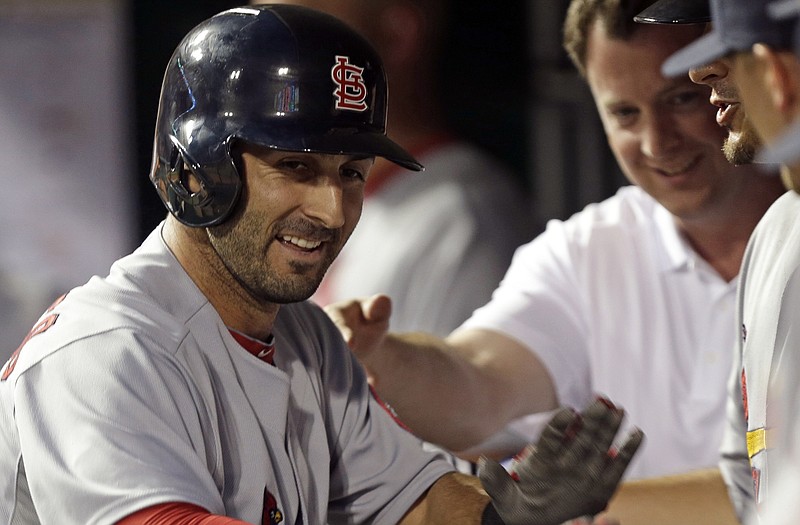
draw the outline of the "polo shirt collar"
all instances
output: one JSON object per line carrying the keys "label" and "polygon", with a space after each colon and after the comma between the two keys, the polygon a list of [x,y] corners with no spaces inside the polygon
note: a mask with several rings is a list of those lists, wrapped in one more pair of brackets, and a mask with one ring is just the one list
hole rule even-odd
{"label": "polo shirt collar", "polygon": [[662,206],[658,205],[655,211],[655,219],[658,225],[658,229],[662,237],[661,270],[665,272],[699,272],[700,275],[726,284],[735,287],[736,279],[726,282],[713,267],[694,250],[680,231],[672,214]]}
{"label": "polo shirt collar", "polygon": [[654,216],[662,242],[661,259],[661,267],[662,271],[679,271],[695,268],[695,262],[699,257],[679,231],[673,215],[667,209],[660,205],[657,205],[654,211]]}

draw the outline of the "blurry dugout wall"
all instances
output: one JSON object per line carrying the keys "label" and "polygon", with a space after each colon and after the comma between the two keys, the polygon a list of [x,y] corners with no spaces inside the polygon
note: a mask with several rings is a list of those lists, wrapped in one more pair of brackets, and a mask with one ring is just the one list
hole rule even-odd
{"label": "blurry dugout wall", "polygon": [[0,200],[0,359],[4,360],[14,351],[45,308],[58,296],[97,273],[105,275],[111,263],[133,246],[137,206],[130,175],[132,155],[129,132],[129,62],[126,47],[126,5],[114,0],[0,0]]}

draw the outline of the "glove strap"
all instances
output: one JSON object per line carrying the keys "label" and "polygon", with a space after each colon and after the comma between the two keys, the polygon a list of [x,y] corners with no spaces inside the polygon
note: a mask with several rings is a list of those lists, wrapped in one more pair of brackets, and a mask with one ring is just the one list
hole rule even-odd
{"label": "glove strap", "polygon": [[489,502],[485,508],[482,514],[481,519],[481,525],[505,525],[505,523],[499,515],[492,502]]}

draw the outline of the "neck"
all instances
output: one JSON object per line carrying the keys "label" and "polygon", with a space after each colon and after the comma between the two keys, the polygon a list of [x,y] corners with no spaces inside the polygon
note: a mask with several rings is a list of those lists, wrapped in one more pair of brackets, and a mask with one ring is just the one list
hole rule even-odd
{"label": "neck", "polygon": [[753,230],[771,204],[786,191],[778,177],[759,176],[749,188],[749,192],[744,192],[736,205],[725,207],[729,211],[710,218],[706,217],[697,220],[687,219],[676,219],[679,228],[686,237],[696,252],[704,259],[727,281],[735,279],[738,275],[746,246]]}
{"label": "neck", "polygon": [[280,307],[276,304],[264,304],[256,300],[234,277],[227,269],[210,243],[205,228],[194,228],[183,225],[170,215],[164,225],[162,232],[163,239],[183,268],[218,313],[226,326],[256,339],[267,340]]}

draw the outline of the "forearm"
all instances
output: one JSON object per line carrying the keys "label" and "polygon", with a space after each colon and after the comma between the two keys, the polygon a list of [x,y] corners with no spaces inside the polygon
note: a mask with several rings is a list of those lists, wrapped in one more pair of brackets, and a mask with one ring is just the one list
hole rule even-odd
{"label": "forearm", "polygon": [[409,512],[399,524],[404,525],[414,525],[418,524],[433,525],[449,525],[455,523],[467,525],[473,524],[477,525],[481,523],[481,516],[490,500],[488,496],[483,489],[478,478],[459,473],[451,473],[442,477],[434,483],[426,493]]}
{"label": "forearm", "polygon": [[608,515],[618,519],[625,525],[671,525],[678,523],[685,525],[736,525],[740,522],[736,517],[720,472],[716,469],[708,469],[672,476],[632,481],[622,484],[609,505]]}
{"label": "forearm", "polygon": [[461,451],[478,445],[503,428],[513,419],[527,414],[552,410],[558,406],[555,388],[547,370],[531,351],[516,341],[495,332],[483,330],[456,331],[445,340],[424,334],[388,335],[379,349],[371,355],[367,365],[372,372],[378,393],[393,406],[402,420],[416,433],[424,439],[454,451]]}
{"label": "forearm", "polygon": [[[423,439],[451,450],[462,450],[481,442],[503,424],[486,402],[488,394],[487,377],[472,363],[468,361],[442,339],[422,333],[389,334],[379,350],[364,362],[369,369],[377,392],[397,413],[400,418],[412,431]],[[483,424],[475,424],[482,419]]]}

